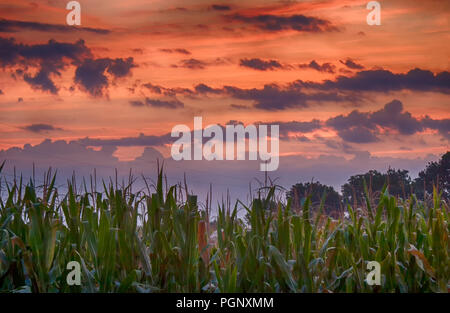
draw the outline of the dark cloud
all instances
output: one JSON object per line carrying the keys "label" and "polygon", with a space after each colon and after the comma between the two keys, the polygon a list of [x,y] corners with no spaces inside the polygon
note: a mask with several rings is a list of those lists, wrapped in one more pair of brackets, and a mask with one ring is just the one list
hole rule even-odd
{"label": "dark cloud", "polygon": [[133,58],[122,59],[122,58],[113,59],[107,58],[101,59],[87,59],[82,62],[83,63],[76,68],[74,80],[82,90],[87,92],[95,97],[102,97],[109,84],[109,81],[106,72],[110,74],[114,78],[121,78],[127,76],[131,73],[131,69],[136,66],[134,63]]}
{"label": "dark cloud", "polygon": [[304,69],[309,68],[316,70],[320,72],[331,73],[335,73],[335,65],[334,65],[330,63],[324,63],[321,65],[314,60],[313,60],[308,64],[300,64],[299,67],[300,69]]}
{"label": "dark cloud", "polygon": [[385,105],[382,109],[374,112],[360,112],[356,109],[347,115],[341,115],[331,118],[326,121],[326,125],[337,131],[339,136],[344,140],[348,142],[359,143],[368,143],[377,141],[382,129],[384,133],[392,131],[402,135],[413,135],[426,129],[436,130],[446,138],[450,140],[450,119],[436,120],[426,117],[422,119],[413,117],[412,114],[404,110],[403,104],[398,100],[393,100]]}
{"label": "dark cloud", "polygon": [[228,17],[232,20],[251,24],[262,30],[269,31],[273,31],[294,30],[300,32],[325,32],[335,31],[339,30],[328,21],[323,19],[302,15],[281,16],[273,15],[265,15],[247,16],[236,14]]}
{"label": "dark cloud", "polygon": [[325,101],[335,101],[335,102],[355,100],[355,96],[351,96],[341,95],[335,92],[326,92],[304,93],[297,84],[291,84],[284,86],[280,86],[276,84],[268,84],[261,88],[257,88],[245,89],[233,86],[225,86],[221,88],[214,88],[204,84],[200,84],[195,86],[193,91],[189,89],[178,89],[180,90],[170,89],[175,94],[182,94],[186,96],[203,95],[213,94],[232,97],[236,99],[253,101],[253,108],[270,111],[283,110],[290,108],[300,108],[309,106],[309,102],[314,101],[318,102]]}
{"label": "dark cloud", "polygon": [[354,73],[352,71],[345,68],[340,68],[339,71],[340,73],[349,75]]}
{"label": "dark cloud", "polygon": [[160,49],[161,52],[168,53],[176,53],[186,55],[190,55],[191,53],[191,52],[185,49],[181,48],[177,48],[175,49]]}
{"label": "dark cloud", "polygon": [[47,91],[53,94],[57,94],[58,90],[58,89],[54,83],[50,78],[51,71],[46,71],[43,67],[36,75],[32,76],[28,74],[25,74],[23,78],[24,78],[25,83],[26,82],[34,89],[45,91]]}
{"label": "dark cloud", "polygon": [[144,87],[148,89],[153,93],[160,94],[162,93],[162,90],[166,90],[166,88],[161,86],[155,85],[151,83],[145,83],[147,84],[143,84],[143,88]]}
{"label": "dark cloud", "polygon": [[[415,91],[432,91],[446,94],[450,93],[450,72],[444,72],[434,74],[428,70],[414,69],[405,74],[396,74],[386,70],[368,70],[359,72],[350,77],[339,76],[334,80],[326,80],[322,82],[315,82],[298,80],[284,85],[272,84],[267,84],[262,88],[255,88],[247,89],[234,86],[227,86],[216,88],[203,84],[196,85],[193,90],[188,88],[166,88],[161,86],[149,84],[142,85],[154,93],[162,94],[173,97],[179,95],[191,97],[200,96],[205,96],[209,94],[218,95],[251,101],[254,108],[270,111],[283,110],[294,108],[304,108],[309,106],[313,103],[328,102],[340,102],[356,104],[363,100],[363,92],[387,92],[405,89]],[[406,117],[402,115],[397,123],[406,123],[402,127],[403,132],[407,132],[407,127],[414,127],[408,124]]]}
{"label": "dark cloud", "polygon": [[3,95],[4,93],[0,88],[0,95]]}
{"label": "dark cloud", "polygon": [[208,93],[213,94],[219,94],[223,92],[223,90],[221,89],[213,88],[204,84],[199,84],[194,87],[195,92],[199,94],[204,94]]}
{"label": "dark cloud", "polygon": [[364,69],[364,66],[360,64],[356,63],[356,62],[349,58],[344,61],[340,60],[340,63],[344,64],[347,67],[351,69],[354,69],[359,70]]}
{"label": "dark cloud", "polygon": [[45,64],[48,69],[54,71],[61,69],[66,65],[63,61],[65,58],[74,61],[79,61],[84,58],[91,55],[91,51],[85,45],[84,41],[80,40],[73,44],[71,43],[64,43],[53,40],[49,40],[48,43],[44,44],[29,45],[17,43],[14,38],[4,38],[0,37],[0,47],[3,47],[0,51],[0,66],[4,67],[24,64],[27,65],[33,65],[33,63],[41,64]]}
{"label": "dark cloud", "polygon": [[103,96],[104,89],[108,87],[108,79],[106,75],[105,76],[105,71],[108,67],[110,63],[108,59],[86,59],[81,65],[77,67],[75,74],[75,82],[79,85],[82,90],[87,92],[95,97],[99,97]]}
{"label": "dark cloud", "polygon": [[[319,120],[315,119],[314,120],[305,122],[295,121],[286,122],[276,121],[270,122],[269,124],[274,125],[279,125],[280,139],[289,139],[289,133],[309,133],[322,127],[322,123]],[[257,124],[267,124],[261,122]]]}
{"label": "dark cloud", "polygon": [[211,5],[211,9],[218,11],[227,11],[231,10],[231,7],[227,5],[216,4],[212,4],[214,5]]}
{"label": "dark cloud", "polygon": [[181,61],[179,65],[176,66],[181,67],[191,69],[204,69],[208,64],[206,62],[192,58],[190,59],[186,59]]}
{"label": "dark cloud", "polygon": [[191,89],[178,87],[176,88],[168,88],[150,83],[146,83],[146,84],[141,85],[147,89],[152,93],[157,94],[161,94],[170,97],[174,97],[179,94],[181,95],[188,96],[193,96],[197,93]]}
{"label": "dark cloud", "polygon": [[78,63],[83,59],[91,56],[91,51],[85,45],[84,41],[80,40],[75,43],[63,43],[52,40],[45,44],[27,45],[18,43],[12,38],[0,38],[0,66],[4,68],[13,66],[34,67],[38,67],[37,73],[32,75],[21,69],[15,72],[19,75],[23,75],[23,79],[35,89],[37,89],[55,94],[58,92],[58,88],[52,80],[52,77],[61,75],[60,71],[66,68],[70,62],[74,63]]}
{"label": "dark cloud", "polygon": [[236,104],[230,104],[230,107],[237,110],[248,110],[249,108],[248,106]]}
{"label": "dark cloud", "polygon": [[275,60],[265,60],[257,58],[248,59],[246,58],[240,60],[240,64],[238,64],[242,67],[246,67],[251,68],[257,70],[263,71],[279,69],[283,68],[282,64]]}
{"label": "dark cloud", "polygon": [[332,90],[336,89],[344,91],[361,91],[386,92],[402,90],[423,91],[432,91],[450,94],[450,72],[445,71],[435,74],[430,71],[417,68],[405,73],[396,74],[384,69],[370,70],[361,71],[350,77],[344,76],[338,76],[334,81],[326,80],[320,83],[314,82],[306,82],[299,80],[295,84],[301,87],[324,90]]}
{"label": "dark cloud", "polygon": [[45,32],[61,32],[65,33],[78,32],[82,31],[105,35],[111,33],[111,31],[103,29],[90,28],[86,27],[76,27],[65,25],[50,24],[35,22],[31,22],[12,20],[0,19],[0,32],[7,32],[9,33],[14,32],[18,32],[26,30],[38,31]]}
{"label": "dark cloud", "polygon": [[133,101],[129,101],[130,105],[134,106],[135,107],[141,107],[145,106],[145,103],[141,101],[137,100],[131,100]]}
{"label": "dark cloud", "polygon": [[370,143],[375,142],[379,140],[375,134],[370,130],[366,128],[360,126],[356,126],[348,129],[343,129],[338,131],[338,135],[345,141],[353,143]]}
{"label": "dark cloud", "polygon": [[450,119],[446,119],[438,120],[432,119],[428,116],[426,116],[422,121],[422,125],[426,128],[437,130],[443,137],[450,141]]}
{"label": "dark cloud", "polygon": [[251,89],[242,89],[237,87],[227,86],[224,87],[225,92],[235,98],[243,100],[250,100],[254,102],[254,107],[260,109],[272,111],[295,107],[307,107],[306,99],[306,95],[303,94],[298,90],[287,88],[283,88],[275,84],[269,84],[260,89],[255,88]]}
{"label": "dark cloud", "polygon": [[172,138],[170,133],[161,136],[147,135],[141,133],[136,137],[126,137],[115,139],[97,139],[88,137],[74,141],[75,142],[84,146],[112,146],[116,147],[121,146],[127,147],[128,146],[161,146],[173,142],[177,138]]}
{"label": "dark cloud", "polygon": [[276,84],[267,84],[261,89],[256,88],[248,89],[243,89],[231,86],[226,86],[223,88],[223,92],[228,95],[237,99],[253,101],[253,106],[256,108],[269,111],[285,110],[291,108],[301,108],[308,107],[311,101],[321,102],[324,101],[334,101],[336,102],[354,100],[353,96],[347,96],[332,92],[304,93],[301,88],[293,84],[285,86],[280,86]]}
{"label": "dark cloud", "polygon": [[146,98],[145,103],[153,107],[163,108],[174,109],[183,108],[184,106],[183,102],[179,101],[178,99],[164,100],[156,99]]}
{"label": "dark cloud", "polygon": [[172,65],[172,67],[177,68],[179,67],[184,68],[195,70],[199,70],[204,69],[209,66],[214,66],[221,65],[229,63],[229,60],[222,58],[218,58],[211,60],[206,61],[200,60],[193,58],[189,58],[191,59],[186,59],[182,60],[177,64]]}
{"label": "dark cloud", "polygon": [[[25,177],[31,177],[33,167],[35,163],[36,180],[40,182],[40,179],[50,166],[58,169],[57,185],[66,186],[66,179],[71,177],[74,171],[78,177],[88,177],[96,169],[97,178],[100,185],[102,180],[109,181],[108,177],[114,174],[114,169],[118,170],[119,183],[122,177],[126,180],[129,176],[131,167],[133,173],[138,179],[136,189],[145,188],[145,184],[139,179],[142,174],[153,177],[156,167],[156,159],[164,160],[164,172],[167,176],[169,186],[177,183],[186,177],[189,188],[202,199],[206,198],[205,190],[209,191],[212,183],[215,200],[227,193],[242,200],[246,199],[250,181],[252,189],[257,188],[254,178],[264,182],[265,173],[258,171],[259,161],[173,161],[170,157],[165,158],[154,148],[147,146],[142,156],[131,162],[118,160],[113,154],[116,149],[115,144],[124,142],[113,142],[99,150],[90,149],[88,145],[84,145],[74,141],[70,142],[45,140],[41,143],[33,146],[28,144],[21,148],[16,147],[5,150],[0,150],[0,160],[8,160],[2,172],[2,176],[12,177],[15,165],[17,173],[23,173]],[[280,156],[280,168],[269,176],[273,178],[278,177],[276,184],[287,188],[298,182],[310,181],[311,177],[325,184],[332,185],[337,189],[352,175],[374,169],[381,171],[387,171],[387,164],[394,168],[410,169],[412,177],[422,170],[428,162],[438,160],[439,156],[433,155],[422,158],[394,158],[373,156],[364,151],[353,151],[354,157],[347,159],[341,156],[332,154],[309,158],[300,155]],[[139,141],[128,140],[128,144],[137,145],[144,143],[154,143],[151,138],[141,135]],[[91,144],[91,139],[87,138],[86,143]]]}
{"label": "dark cloud", "polygon": [[48,124],[30,124],[32,125],[28,125],[21,128],[25,130],[31,132],[38,133],[52,131],[59,131],[63,129],[59,128],[58,128]]}
{"label": "dark cloud", "polygon": [[406,135],[411,135],[423,130],[422,122],[412,116],[410,112],[403,112],[403,104],[398,100],[393,100],[385,105],[384,108],[371,114],[370,118],[372,122],[379,126],[388,128],[395,129],[401,134]]}
{"label": "dark cloud", "polygon": [[[59,89],[54,82],[52,78],[61,76],[61,71],[72,65],[76,66],[74,82],[79,85],[80,89],[94,96],[102,96],[109,83],[106,72],[114,79],[125,77],[131,74],[131,69],[137,66],[134,62],[133,58],[120,58],[112,59],[108,58],[98,59],[93,59],[91,51],[85,44],[84,40],[80,40],[75,43],[66,43],[50,40],[44,44],[29,45],[18,43],[12,38],[4,38],[0,37],[0,67],[4,68],[11,67],[20,67],[14,72],[23,78],[32,88],[52,93],[57,95]],[[37,66],[37,71],[33,74],[28,73],[29,67],[36,68]]]}
{"label": "dark cloud", "polygon": [[126,59],[119,58],[113,59],[109,59],[110,63],[108,67],[108,72],[114,76],[116,78],[126,77],[126,76],[130,75],[132,67],[133,68],[138,66],[134,63],[134,58],[130,57]]}

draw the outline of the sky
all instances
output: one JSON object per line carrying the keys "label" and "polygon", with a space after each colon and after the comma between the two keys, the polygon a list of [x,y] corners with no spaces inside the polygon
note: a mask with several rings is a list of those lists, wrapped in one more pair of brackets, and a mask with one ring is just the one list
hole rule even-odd
{"label": "sky", "polygon": [[436,160],[450,148],[450,100],[449,25],[450,5],[449,1],[381,0],[381,25],[367,25],[367,1],[275,1],[271,0],[211,1],[137,0],[81,1],[81,26],[66,25],[67,0],[17,1],[0,1],[0,160],[7,160],[5,174],[12,175],[13,170],[29,173],[33,163],[40,169],[58,168],[63,176],[75,172],[85,175],[95,168],[107,176],[116,168],[125,174],[131,167],[136,174],[154,175],[156,159],[164,160],[168,174],[174,182],[183,179],[184,173],[200,194],[211,184],[221,193],[228,189],[242,196],[249,190],[249,182],[256,184],[265,176],[258,171],[258,161],[173,161],[170,156],[171,130],[175,125],[184,124],[192,128],[194,116],[202,116],[204,124],[280,124],[280,167],[270,175],[286,188],[297,182],[316,180],[332,185],[337,189],[352,175],[372,169],[385,170],[390,167],[408,169],[413,177],[430,161]]}

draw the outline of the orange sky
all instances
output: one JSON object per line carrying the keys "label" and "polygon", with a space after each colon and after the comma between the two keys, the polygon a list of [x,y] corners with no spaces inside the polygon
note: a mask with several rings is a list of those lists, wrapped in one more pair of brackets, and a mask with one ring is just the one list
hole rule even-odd
{"label": "orange sky", "polygon": [[[194,116],[202,116],[206,124],[224,124],[231,120],[241,121],[246,124],[260,122],[307,122],[317,119],[323,124],[319,129],[289,135],[306,137],[308,141],[290,140],[282,141],[281,154],[297,154],[314,157],[321,155],[351,156],[354,151],[369,151],[373,156],[394,157],[416,157],[442,153],[449,149],[450,89],[441,82],[448,82],[449,60],[449,1],[381,1],[381,26],[370,26],[366,24],[367,1],[275,1],[261,0],[216,2],[212,1],[132,0],[80,1],[83,28],[109,30],[107,34],[82,29],[75,31],[66,25],[66,0],[30,1],[0,1],[0,38],[14,38],[16,47],[25,45],[31,48],[9,63],[4,55],[0,73],[0,150],[41,142],[45,139],[77,140],[85,137],[103,139],[167,134],[175,124],[192,125]],[[125,75],[114,75],[107,69],[101,73],[107,80],[100,94],[92,95],[84,84],[73,78],[87,57],[76,60],[64,57],[61,64],[54,64],[39,52],[39,56],[30,57],[32,48],[51,41],[74,44],[82,38],[92,60],[107,59],[111,60],[133,58],[133,65]],[[425,115],[437,122],[408,134],[391,123],[378,124],[371,129],[378,140],[349,140],[343,132],[326,124],[326,120],[355,111],[370,113],[378,111],[395,98],[403,104],[403,111],[422,124]],[[395,75],[404,75],[416,68],[436,74],[432,82],[407,76],[399,79],[401,88],[391,88],[372,90],[356,81],[349,90],[340,89],[343,84],[334,84],[332,89],[325,86],[324,80],[336,81],[340,75],[352,78],[362,71],[386,70]],[[329,100],[309,100],[303,105],[301,100],[285,108],[284,99],[296,98],[303,90],[307,93],[335,93]],[[47,76],[59,90],[54,93],[39,87],[37,73],[43,69],[48,70],[48,63],[59,68]],[[130,160],[140,155],[146,146],[118,146],[115,155],[123,160]],[[246,60],[256,59],[265,62],[274,61],[278,66],[263,70],[241,65]],[[215,93],[186,93],[200,83],[219,90]],[[312,89],[299,88],[292,91],[289,86],[297,80],[316,83]],[[327,72],[307,66],[314,60],[319,65],[329,63],[335,70]],[[254,95],[271,83],[276,85],[275,94]],[[166,90],[166,94],[152,92],[146,87],[148,83]],[[262,105],[271,97],[280,98],[268,108]],[[223,86],[238,88],[240,92],[224,92]],[[313,25],[323,29],[319,31],[298,28]],[[156,146],[167,157],[168,146]],[[358,67],[353,68],[344,64],[348,59]],[[305,17],[312,23],[307,26],[299,16]],[[26,77],[35,77],[34,83],[27,82]],[[332,147],[327,139],[337,143],[339,147]],[[170,103],[183,103],[175,108],[170,107]],[[61,28],[41,27],[50,24]],[[84,77],[86,83],[92,84],[88,77]],[[146,104],[146,99],[151,99],[153,104]],[[32,125],[48,125],[40,128]]]}

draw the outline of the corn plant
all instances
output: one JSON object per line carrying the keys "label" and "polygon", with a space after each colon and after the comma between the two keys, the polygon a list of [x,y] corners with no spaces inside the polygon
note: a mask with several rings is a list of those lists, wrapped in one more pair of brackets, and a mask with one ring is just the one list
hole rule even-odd
{"label": "corn plant", "polygon": [[[103,181],[101,191],[97,191],[94,183],[89,189],[84,182],[79,190],[74,178],[67,182],[66,192],[61,194],[55,186],[56,174],[49,170],[40,186],[32,179],[27,181],[20,177],[11,181],[3,180],[4,192],[0,191],[0,292],[311,292],[448,292],[450,278],[448,206],[436,189],[431,203],[417,200],[414,196],[408,199],[399,199],[389,195],[387,186],[381,190],[378,202],[374,206],[366,189],[366,205],[360,209],[347,205],[348,218],[333,219],[323,214],[323,203],[316,208],[307,197],[300,210],[293,210],[289,201],[285,202],[275,199],[276,186],[268,187],[247,205],[239,201],[232,206],[227,203],[216,204],[217,217],[212,222],[207,211],[201,209],[196,197],[179,185],[164,188],[163,169],[159,169],[157,181],[145,191],[132,192],[133,180],[119,187],[117,183]],[[82,270],[82,282],[80,286],[69,286],[66,281],[67,265],[70,261],[78,261]],[[369,261],[379,261],[382,271],[381,286],[369,286],[365,280]],[[246,213],[244,217],[237,216],[240,209]]]}

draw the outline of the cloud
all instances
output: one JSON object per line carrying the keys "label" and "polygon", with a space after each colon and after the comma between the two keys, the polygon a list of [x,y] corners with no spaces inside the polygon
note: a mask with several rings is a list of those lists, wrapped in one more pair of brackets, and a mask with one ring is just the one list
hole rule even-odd
{"label": "cloud", "polygon": [[120,146],[124,147],[135,146],[161,146],[172,142],[177,138],[172,138],[170,133],[160,136],[150,135],[146,135],[142,133],[135,137],[126,137],[115,139],[99,139],[86,137],[72,142],[85,146],[113,146],[115,147]]}
{"label": "cloud", "polygon": [[213,88],[210,87],[202,83],[203,84],[199,84],[194,87],[195,92],[199,94],[204,94],[208,93],[213,94],[218,94],[223,93],[223,89]]}
{"label": "cloud", "polygon": [[231,7],[227,5],[216,4],[212,4],[214,5],[211,5],[211,9],[213,10],[220,11],[227,11],[231,10]]}
{"label": "cloud", "polygon": [[275,84],[267,84],[261,89],[254,88],[252,89],[242,89],[237,87],[227,86],[224,87],[225,92],[235,98],[245,100],[250,100],[254,101],[254,107],[260,109],[272,111],[295,107],[307,107],[306,99],[306,95],[302,94],[300,91],[288,88],[283,88]]}
{"label": "cloud", "polygon": [[169,54],[176,53],[186,55],[190,55],[191,53],[191,52],[183,48],[178,48],[174,49],[160,49],[159,51],[166,53],[171,53]]}
{"label": "cloud", "polygon": [[133,101],[129,101],[130,105],[134,106],[135,107],[141,107],[145,106],[145,103],[141,101],[137,100],[131,100]]}
{"label": "cloud", "polygon": [[237,110],[248,110],[249,108],[248,106],[236,104],[230,104],[230,107]]}
{"label": "cloud", "polygon": [[121,78],[130,75],[132,67],[137,67],[132,57],[125,59],[120,58],[114,59],[107,58],[99,59],[87,59],[83,61],[81,65],[78,66],[75,72],[75,77],[74,81],[79,85],[80,89],[87,92],[94,97],[102,97],[109,84],[109,81],[106,72],[110,74],[114,78]]}
{"label": "cloud", "polygon": [[265,15],[247,16],[236,14],[228,17],[232,20],[254,25],[256,27],[262,30],[267,31],[274,32],[288,30],[292,30],[300,32],[327,32],[335,31],[339,30],[328,21],[323,19],[302,15],[298,15],[282,16],[266,14]]}
{"label": "cloud", "polygon": [[258,58],[254,58],[250,59],[245,58],[240,60],[240,66],[245,67],[251,68],[256,70],[263,71],[279,69],[283,68],[282,64],[275,60],[263,60]]}
{"label": "cloud", "polygon": [[355,100],[355,95],[348,96],[339,94],[336,92],[326,92],[304,93],[298,85],[294,84],[290,84],[283,86],[275,84],[267,84],[262,88],[256,88],[246,89],[233,86],[225,86],[221,88],[214,88],[204,84],[199,84],[195,86],[193,90],[185,88],[166,88],[148,83],[143,85],[153,91],[166,94],[172,96],[179,94],[192,97],[193,96],[203,95],[204,96],[209,94],[226,96],[241,100],[248,100],[253,102],[253,107],[258,109],[270,111],[284,110],[291,108],[300,108],[309,106],[309,102],[314,101],[318,102],[325,101],[332,101],[337,102]]}
{"label": "cloud", "polygon": [[23,68],[15,72],[23,77],[24,81],[28,83],[32,88],[56,94],[58,92],[58,88],[52,80],[52,76],[61,76],[60,72],[70,64],[67,62],[77,63],[86,57],[91,56],[91,51],[85,45],[84,41],[80,40],[73,44],[58,42],[54,40],[50,40],[45,44],[28,45],[17,43],[14,38],[4,38],[0,37],[0,64],[2,68],[17,66],[26,67],[38,67],[38,72],[34,75],[29,74]]}
{"label": "cloud", "polygon": [[294,83],[301,87],[324,90],[331,90],[336,89],[346,91],[359,91],[386,92],[402,90],[423,91],[432,91],[446,94],[450,94],[450,72],[445,71],[435,74],[433,72],[416,68],[405,73],[394,73],[388,70],[381,69],[361,71],[350,77],[344,76],[338,76],[334,81],[330,80],[326,80],[322,82],[306,82],[299,80]]}
{"label": "cloud", "polygon": [[177,99],[167,100],[163,100],[147,98],[146,97],[145,102],[146,104],[151,106],[154,107],[163,108],[174,109],[183,108],[184,106],[184,104],[180,101]]}
{"label": "cloud", "polygon": [[412,116],[410,112],[403,112],[403,104],[398,100],[393,100],[385,105],[384,108],[371,114],[370,119],[374,124],[384,127],[395,129],[401,134],[406,135],[411,135],[423,130],[422,122]]}
{"label": "cloud", "polygon": [[179,67],[184,68],[195,70],[199,70],[204,69],[209,66],[213,66],[226,64],[230,62],[226,59],[221,58],[217,58],[213,60],[207,61],[200,60],[193,58],[189,58],[191,59],[186,59],[182,60],[177,64],[172,65],[172,67],[177,68]]}
{"label": "cloud", "polygon": [[427,116],[421,121],[423,126],[423,127],[436,130],[445,138],[450,141],[450,119],[446,119],[438,120],[432,119],[428,116]]}
{"label": "cloud", "polygon": [[66,65],[63,61],[65,58],[74,61],[79,61],[86,57],[91,56],[91,51],[85,45],[84,41],[80,40],[75,43],[64,43],[51,40],[44,44],[29,45],[17,43],[14,38],[6,38],[0,37],[0,45],[2,48],[0,51],[0,66],[4,67],[24,64],[29,65],[33,65],[33,63],[44,64],[50,70],[55,71],[62,68]]}
{"label": "cloud", "polygon": [[[322,124],[320,120],[315,119],[311,121],[291,121],[289,122],[273,121],[268,124],[274,125],[279,125],[279,133],[281,139],[289,139],[289,133],[309,133],[321,128],[322,128]],[[268,123],[264,123],[260,122],[256,124],[266,124]]]}
{"label": "cloud", "polygon": [[[131,69],[137,66],[134,62],[133,58],[119,58],[113,59],[109,58],[97,59],[93,59],[91,50],[86,46],[84,41],[80,40],[74,43],[69,43],[59,42],[53,39],[44,44],[29,45],[25,44],[17,43],[14,38],[4,38],[0,37],[0,66],[4,69],[8,67],[20,67],[15,71],[17,75],[22,76],[25,82],[29,84],[33,89],[39,90],[53,94],[58,94],[59,88],[52,79],[61,76],[61,71],[65,70],[68,66],[76,66],[74,81],[83,91],[87,92],[93,96],[102,96],[108,86],[109,81],[106,73],[114,79],[126,77],[131,74]],[[27,71],[30,67],[38,69],[33,75]]]}
{"label": "cloud", "polygon": [[234,86],[224,86],[216,89],[203,83],[195,86],[193,90],[188,88],[167,88],[149,83],[142,85],[153,92],[170,96],[180,95],[192,97],[196,96],[219,95],[236,99],[252,101],[253,108],[269,111],[287,110],[293,108],[308,108],[312,103],[329,102],[357,103],[363,99],[365,92],[386,92],[402,90],[441,92],[439,93],[450,94],[450,72],[443,72],[434,74],[430,71],[418,69],[414,69],[406,73],[393,73],[387,70],[369,70],[358,72],[353,76],[339,76],[334,80],[325,80],[321,82],[317,82],[298,80],[284,85],[268,84],[261,88],[253,88],[247,89]]}
{"label": "cloud", "polygon": [[163,86],[157,85],[150,83],[146,83],[142,85],[144,87],[152,93],[157,94],[161,94],[170,97],[174,97],[179,94],[181,95],[188,96],[193,96],[197,93],[196,92],[188,88],[183,88],[179,87],[173,88],[167,88]]}
{"label": "cloud", "polygon": [[305,69],[310,68],[316,70],[320,72],[331,73],[331,74],[335,73],[335,65],[334,65],[330,63],[324,63],[321,65],[314,60],[313,60],[308,64],[300,64],[298,67],[301,69]]}
{"label": "cloud", "polygon": [[109,34],[112,32],[106,29],[102,29],[83,27],[76,27],[65,25],[50,24],[35,22],[20,21],[14,20],[0,19],[0,32],[7,32],[9,33],[14,32],[18,32],[26,30],[38,31],[45,32],[61,32],[65,33],[80,32],[91,32],[97,34],[104,35]]}
{"label": "cloud", "polygon": [[0,95],[4,95],[4,93],[0,88]]}
{"label": "cloud", "polygon": [[204,69],[208,64],[206,62],[192,58],[190,59],[186,59],[181,61],[179,65],[176,66],[180,67],[197,70],[195,69]]}
{"label": "cloud", "polygon": [[26,74],[23,76],[25,82],[26,82],[34,89],[45,91],[47,91],[53,94],[57,94],[58,90],[54,82],[50,79],[50,75],[52,72],[45,69],[46,68],[41,68],[37,74],[33,76]]}
{"label": "cloud", "polygon": [[338,135],[345,141],[355,143],[369,143],[379,141],[379,137],[382,129],[384,133],[394,131],[401,135],[413,135],[426,129],[436,130],[447,139],[450,139],[450,119],[435,120],[428,117],[420,119],[412,116],[412,114],[404,110],[403,104],[398,100],[394,100],[384,105],[383,109],[373,112],[362,112],[355,110],[347,115],[341,115],[328,119],[325,124],[337,131]]}
{"label": "cloud", "polygon": [[354,69],[359,70],[364,69],[364,66],[360,64],[356,63],[356,62],[349,58],[348,58],[344,61],[340,60],[340,63],[344,64],[347,67],[351,69]]}
{"label": "cloud", "polygon": [[345,141],[353,143],[370,143],[374,142],[379,141],[379,140],[375,134],[369,129],[365,128],[361,126],[357,126],[347,129],[342,129],[338,131],[338,135]]}
{"label": "cloud", "polygon": [[[90,149],[88,145],[84,145],[79,142],[52,141],[47,139],[41,143],[33,146],[27,143],[23,148],[11,148],[7,150],[0,150],[0,160],[7,160],[1,176],[12,177],[14,165],[18,173],[23,173],[25,177],[31,177],[34,163],[37,182],[47,170],[49,166],[58,170],[57,180],[56,184],[64,186],[67,178],[71,177],[74,171],[78,178],[87,177],[96,169],[97,179],[101,186],[101,178],[108,182],[108,177],[114,175],[114,169],[118,169],[118,177],[120,182],[122,177],[126,180],[132,167],[133,174],[139,178],[141,173],[148,176],[156,172],[156,159],[164,160],[164,173],[167,177],[169,186],[182,181],[185,174],[189,188],[203,200],[212,183],[215,198],[218,199],[229,190],[229,194],[245,201],[250,183],[252,189],[259,187],[254,178],[264,181],[264,173],[258,171],[259,161],[173,161],[170,157],[164,158],[156,149],[147,146],[142,156],[133,161],[120,161],[112,154],[117,150],[113,142],[99,150]],[[440,157],[433,155],[417,159],[404,158],[376,157],[365,151],[353,151],[354,157],[348,160],[341,156],[331,154],[308,158],[300,155],[280,156],[280,168],[269,176],[273,178],[277,177],[277,184],[286,188],[298,182],[310,181],[312,177],[325,184],[333,185],[337,189],[352,175],[374,169],[381,171],[386,171],[388,166],[410,170],[412,177],[423,169],[429,161],[435,161]],[[148,143],[150,139],[142,135],[137,137],[140,141],[127,141],[131,146],[143,143]],[[145,184],[139,180],[133,188],[145,188]]]}
{"label": "cloud", "polygon": [[126,59],[120,58],[112,59],[108,59],[110,63],[108,67],[108,72],[114,76],[115,78],[119,78],[124,77],[130,75],[132,67],[133,68],[138,66],[134,63],[134,58],[130,57]]}
{"label": "cloud", "polygon": [[291,108],[304,108],[309,106],[311,101],[315,101],[319,102],[326,101],[333,101],[338,102],[353,99],[353,97],[350,98],[344,95],[332,92],[327,92],[305,93],[293,83],[286,86],[280,86],[276,84],[267,84],[262,88],[242,89],[237,87],[229,86],[224,86],[223,91],[228,95],[237,99],[253,101],[253,106],[258,109],[270,111],[284,110]]}
{"label": "cloud", "polygon": [[48,124],[30,124],[32,125],[28,125],[21,128],[24,129],[24,130],[36,133],[48,132],[49,131],[59,131],[63,130],[62,128],[58,128]]}
{"label": "cloud", "polygon": [[147,84],[143,84],[143,88],[144,87],[150,90],[152,93],[161,94],[163,90],[166,90],[166,88],[161,86],[155,85],[151,83],[145,83]]}

